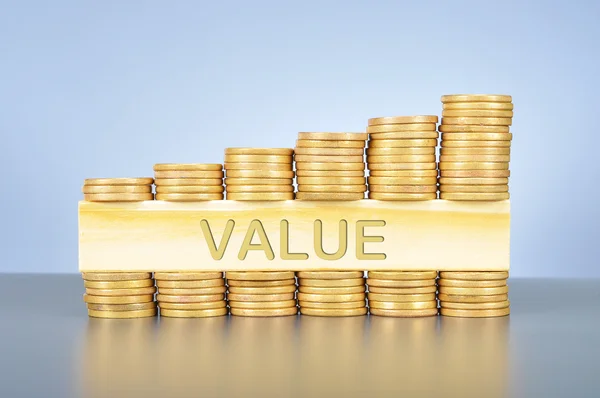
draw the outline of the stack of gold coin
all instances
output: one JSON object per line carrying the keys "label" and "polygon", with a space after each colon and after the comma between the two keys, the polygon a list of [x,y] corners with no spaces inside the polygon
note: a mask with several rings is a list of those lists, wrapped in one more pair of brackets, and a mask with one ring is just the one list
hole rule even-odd
{"label": "stack of gold coin", "polygon": [[100,202],[129,202],[153,200],[154,196],[152,192],[152,188],[153,178],[95,178],[84,180],[83,192],[85,201]]}
{"label": "stack of gold coin", "polygon": [[86,292],[83,297],[88,309],[89,317],[106,318],[136,318],[157,316],[157,309],[154,294],[156,290],[151,272],[84,272],[82,275]]}
{"label": "stack of gold coin", "polygon": [[440,301],[440,312],[442,316],[465,317],[496,317],[510,315],[510,304],[508,298],[508,289],[507,280],[509,275],[508,271],[486,272],[444,272],[440,272],[438,300]]}
{"label": "stack of gold coin", "polygon": [[294,194],[293,179],[294,175],[293,166],[293,150],[289,148],[225,148],[226,191],[228,200],[245,201],[273,201],[294,200]]}
{"label": "stack of gold coin", "polygon": [[442,121],[439,129],[442,133],[439,167],[440,171],[440,198],[450,200],[485,201],[495,201],[509,199],[508,177],[510,176],[509,166],[512,135],[508,129],[512,122],[513,110],[512,97],[507,95],[446,95],[441,98],[443,104]]}
{"label": "stack of gold coin", "polygon": [[269,317],[297,315],[296,288],[296,281],[293,271],[246,272],[242,271],[226,271],[228,290],[228,301],[232,315],[251,317]]}
{"label": "stack of gold coin", "polygon": [[298,136],[295,151],[295,159],[298,188],[297,199],[302,200],[324,200],[331,201],[340,200],[347,201],[364,199],[366,189],[364,155],[365,142],[368,134],[362,133],[309,133],[301,132]]}
{"label": "stack of gold coin", "polygon": [[179,202],[189,202],[213,200],[222,200],[224,188],[223,185],[223,164],[156,164],[154,167],[156,191],[156,200]]}
{"label": "stack of gold coin", "polygon": [[164,317],[191,318],[198,318],[228,315],[225,297],[226,288],[223,272],[156,272],[155,277],[158,290],[157,300],[160,308],[160,315]]}
{"label": "stack of gold coin", "polygon": [[433,316],[438,314],[436,295],[437,286],[436,285],[437,271],[369,271],[367,280],[369,308],[370,313],[374,315],[393,317],[418,317]]}
{"label": "stack of gold coin", "polygon": [[301,314],[306,315],[332,317],[357,316],[367,314],[364,273],[363,271],[303,271],[297,272],[299,287],[298,297]]}
{"label": "stack of gold coin", "polygon": [[438,140],[438,133],[436,129],[438,117],[425,115],[419,116],[381,117],[369,119],[367,128],[370,138],[367,153],[367,164],[370,172],[369,181],[369,199],[400,201],[429,200],[437,198],[437,172],[435,151]]}

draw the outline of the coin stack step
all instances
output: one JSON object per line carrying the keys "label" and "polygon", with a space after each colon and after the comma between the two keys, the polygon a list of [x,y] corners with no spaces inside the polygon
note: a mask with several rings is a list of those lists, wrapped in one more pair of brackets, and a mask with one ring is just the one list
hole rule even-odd
{"label": "coin stack step", "polygon": [[153,200],[154,196],[152,190],[153,178],[97,178],[84,180],[84,185],[82,189],[85,201],[98,202],[129,202]]}
{"label": "coin stack step", "polygon": [[269,317],[297,315],[298,309],[295,295],[297,287],[293,271],[280,271],[266,272],[226,271],[228,287],[228,301],[232,315],[251,317]]}
{"label": "coin stack step", "polygon": [[367,314],[368,310],[366,306],[365,281],[363,271],[302,271],[296,273],[298,280],[298,298],[301,314],[313,316],[335,317],[358,316]]}
{"label": "coin stack step", "polygon": [[119,319],[148,317],[157,316],[157,309],[154,294],[156,290],[151,272],[84,272],[82,276],[86,293],[82,296],[88,308],[88,313],[90,317]]}
{"label": "coin stack step", "polygon": [[392,317],[419,317],[434,316],[438,314],[436,295],[436,285],[437,271],[369,271],[367,282],[369,291],[368,296],[369,311],[373,315]]}
{"label": "coin stack step", "polygon": [[430,115],[415,116],[381,117],[369,119],[367,130],[369,134],[369,147],[367,151],[367,166],[370,172],[368,180],[369,186],[369,198],[378,200],[407,201],[431,200],[437,198],[437,172],[435,151],[438,140],[438,133],[436,129],[438,117]]}
{"label": "coin stack step", "polygon": [[194,318],[199,318],[221,316],[228,314],[225,298],[226,289],[224,276],[222,272],[156,272],[155,277],[158,290],[157,299],[161,317]]}
{"label": "coin stack step", "polygon": [[508,271],[486,272],[446,272],[440,272],[438,299],[440,303],[440,312],[442,316],[463,317],[496,317],[510,315],[510,303],[508,299],[508,289],[507,280],[509,275]]}
{"label": "coin stack step", "polygon": [[364,152],[367,133],[320,133],[300,132],[298,136],[295,149],[295,161],[297,173],[298,192],[296,196],[299,200],[349,201],[364,199],[366,190]]}
{"label": "coin stack step", "polygon": [[179,202],[191,202],[223,199],[223,164],[156,164],[154,167],[156,191],[156,200]]}
{"label": "coin stack step", "polygon": [[477,201],[496,201],[509,199],[508,177],[510,176],[509,166],[512,135],[509,130],[512,123],[513,110],[512,97],[507,95],[446,95],[441,98],[443,104],[442,119],[439,129],[442,135],[439,166],[440,172],[440,198],[450,200]]}

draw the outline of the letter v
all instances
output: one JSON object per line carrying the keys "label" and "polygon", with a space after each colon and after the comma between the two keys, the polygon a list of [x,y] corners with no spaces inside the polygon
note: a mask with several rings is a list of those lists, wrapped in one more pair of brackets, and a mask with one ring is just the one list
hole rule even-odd
{"label": "letter v", "polygon": [[205,218],[200,221],[200,225],[212,257],[215,260],[221,260],[224,254],[233,231],[235,224],[234,220],[230,219],[227,221],[225,229],[218,248],[216,246],[214,238],[211,231],[209,223]]}

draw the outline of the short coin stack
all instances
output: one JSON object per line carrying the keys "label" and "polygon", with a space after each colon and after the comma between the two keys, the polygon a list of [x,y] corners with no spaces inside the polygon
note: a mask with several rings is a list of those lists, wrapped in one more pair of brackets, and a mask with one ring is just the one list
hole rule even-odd
{"label": "short coin stack", "polygon": [[365,142],[368,134],[362,133],[310,133],[300,132],[298,136],[295,151],[295,159],[298,187],[297,200],[326,200],[331,201],[340,200],[347,201],[364,199],[366,190],[364,154]]}
{"label": "short coin stack", "polygon": [[201,318],[228,315],[225,297],[226,287],[222,272],[156,272],[155,277],[158,290],[157,300],[160,308],[160,316],[165,317],[190,318]]}
{"label": "short coin stack", "polygon": [[436,283],[437,271],[369,271],[367,281],[368,289],[369,309],[371,314],[380,316],[397,317],[418,317],[433,316],[438,314],[436,295],[437,288]]}
{"label": "short coin stack", "polygon": [[429,200],[437,198],[437,172],[435,151],[438,140],[438,133],[436,129],[438,117],[429,115],[418,116],[381,117],[369,119],[367,130],[370,136],[369,145],[367,152],[367,165],[370,171],[369,182],[369,199],[400,201]]}
{"label": "short coin stack", "polygon": [[83,298],[87,304],[89,316],[101,318],[136,318],[157,316],[157,309],[154,294],[156,290],[151,272],[97,272],[91,273],[87,272],[82,274],[86,291]]}
{"label": "short coin stack", "polygon": [[365,280],[363,271],[302,271],[297,273],[299,286],[298,298],[301,314],[306,315],[332,317],[357,316],[367,314],[368,310],[366,306],[365,296]]}
{"label": "short coin stack", "polygon": [[293,271],[252,272],[238,271],[228,271],[226,274],[229,294],[228,298],[231,314],[236,316],[257,317],[270,317],[298,315],[296,296],[296,281]]}
{"label": "short coin stack", "polygon": [[440,173],[440,198],[450,200],[495,201],[509,199],[508,185],[510,153],[512,135],[509,131],[509,127],[512,123],[513,110],[512,97],[507,95],[446,95],[441,98],[443,105],[442,122],[438,129],[442,132],[441,153],[439,165]]}
{"label": "short coin stack", "polygon": [[154,196],[152,190],[153,178],[96,178],[94,179],[85,179],[83,188],[84,200],[94,202],[127,202],[153,200]]}
{"label": "short coin stack", "polygon": [[440,272],[438,299],[441,307],[440,312],[442,316],[465,317],[496,317],[510,315],[510,304],[508,298],[508,289],[507,280],[509,275],[507,271],[497,271],[495,272]]}
{"label": "short coin stack", "polygon": [[156,196],[156,200],[179,202],[183,202],[215,200],[222,200],[224,188],[223,185],[223,164],[156,164],[154,167],[155,174]]}
{"label": "short coin stack", "polygon": [[225,148],[226,191],[228,200],[247,201],[271,201],[294,200],[294,194],[293,179],[294,175],[293,166],[293,150],[289,148]]}

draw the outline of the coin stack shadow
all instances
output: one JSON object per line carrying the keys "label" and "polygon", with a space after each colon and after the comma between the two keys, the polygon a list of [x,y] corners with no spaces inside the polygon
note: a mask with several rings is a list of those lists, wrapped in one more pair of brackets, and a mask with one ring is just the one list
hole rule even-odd
{"label": "coin stack shadow", "polygon": [[436,285],[437,271],[368,271],[367,285],[369,290],[368,297],[369,310],[372,315],[395,317],[421,317],[438,315],[438,306],[436,298]]}
{"label": "coin stack shadow", "polygon": [[368,311],[365,300],[366,296],[365,292],[366,288],[364,275],[364,271],[302,271],[295,273],[298,277],[298,297],[301,314],[312,316],[337,317],[366,315]]}
{"label": "coin stack shadow", "polygon": [[222,272],[155,272],[155,277],[158,290],[157,299],[161,317],[194,318],[199,318],[221,316],[229,314],[225,299],[226,286]]}
{"label": "coin stack shadow", "polygon": [[364,154],[366,133],[308,133],[300,132],[296,143],[295,154],[295,163],[297,176],[298,192],[296,196],[298,200],[349,201],[364,199],[366,190]]}
{"label": "coin stack shadow", "polygon": [[156,200],[179,202],[191,202],[223,199],[223,164],[156,164],[154,167],[156,191]]}
{"label": "coin stack shadow", "polygon": [[235,316],[258,317],[269,317],[297,315],[298,311],[295,295],[297,287],[294,272],[289,271],[258,272],[254,271],[226,271],[228,287],[228,298],[231,314]]}
{"label": "coin stack shadow", "polygon": [[485,201],[496,201],[509,199],[508,177],[510,176],[509,166],[512,135],[509,131],[509,127],[512,123],[513,110],[512,97],[507,95],[446,95],[441,98],[443,104],[442,119],[439,129],[442,134],[439,168],[440,172],[440,198],[450,200]]}
{"label": "coin stack shadow", "polygon": [[[157,312],[156,303],[154,299],[155,287],[151,272],[86,272],[82,274],[86,292],[83,298],[88,307],[88,315],[92,317],[109,318],[135,318],[156,316]],[[153,200],[152,188],[153,178],[107,178],[85,179],[83,188],[84,200],[92,202],[135,202]]]}
{"label": "coin stack shadow", "polygon": [[369,146],[367,150],[367,166],[369,170],[369,198],[378,200],[407,201],[431,200],[437,198],[437,172],[435,151],[438,143],[438,133],[436,129],[438,117],[429,115],[418,116],[381,117],[369,119],[367,130],[369,134]]}
{"label": "coin stack shadow", "polygon": [[442,316],[463,317],[496,317],[510,315],[510,303],[508,299],[508,289],[507,280],[509,275],[508,271],[460,272],[441,271],[439,280],[438,297],[440,304],[440,312]]}

